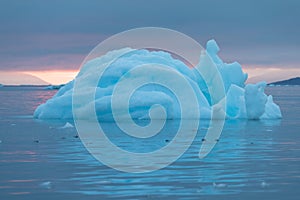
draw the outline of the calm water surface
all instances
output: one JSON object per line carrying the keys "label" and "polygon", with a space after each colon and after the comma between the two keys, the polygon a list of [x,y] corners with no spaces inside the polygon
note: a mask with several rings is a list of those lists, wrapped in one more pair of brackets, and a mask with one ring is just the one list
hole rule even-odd
{"label": "calm water surface", "polygon": [[[220,139],[212,152],[205,158],[201,160],[198,157],[198,152],[207,127],[207,121],[200,122],[200,128],[193,144],[183,156],[171,165],[161,170],[149,173],[135,174],[120,172],[105,166],[93,158],[82,145],[74,128],[61,129],[65,122],[61,121],[44,121],[33,119],[32,114],[36,106],[50,98],[56,92],[37,87],[0,87],[0,199],[60,199],[64,198],[83,199],[157,199],[161,198],[172,199],[299,199],[300,188],[300,86],[290,87],[267,87],[266,92],[273,95],[275,102],[279,104],[282,110],[283,120],[253,121],[227,121]],[[165,145],[165,139],[172,139],[172,135],[176,130],[177,121],[170,121],[168,126],[154,141],[142,143],[138,145],[133,141],[122,137],[115,125],[110,123],[103,124],[110,132],[112,141],[124,148],[133,151],[141,145],[144,149],[158,148]]]}

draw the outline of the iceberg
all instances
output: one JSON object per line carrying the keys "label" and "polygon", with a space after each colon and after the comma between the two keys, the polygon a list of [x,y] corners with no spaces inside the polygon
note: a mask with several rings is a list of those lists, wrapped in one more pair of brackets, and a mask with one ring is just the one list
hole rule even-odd
{"label": "iceberg", "polygon": [[[100,79],[94,72],[98,70],[101,64],[109,62],[118,54],[122,54],[126,49],[111,51],[100,57],[97,57],[84,64],[76,78],[60,88],[56,94],[45,103],[37,107],[34,113],[34,118],[47,119],[69,119],[73,118],[72,107],[72,102],[75,79],[85,79],[85,88],[77,98],[85,98],[85,94],[92,91],[95,92],[95,97],[92,102],[87,102],[86,105],[81,105],[81,118],[88,118],[91,106],[94,106],[99,121],[113,121],[114,117],[112,110],[112,98],[115,87],[123,76],[128,76],[133,80],[149,79],[149,73],[145,71],[131,77],[129,71],[138,65],[153,63],[157,63],[167,66],[182,75],[189,83],[196,92],[196,97],[199,104],[198,108],[203,119],[210,119],[212,115],[212,111],[216,103],[211,100],[208,88],[210,83],[205,82],[203,78],[195,68],[188,67],[187,63],[175,58],[168,52],[143,49],[134,50],[122,56],[111,64],[102,75]],[[277,119],[282,117],[280,109],[273,101],[273,97],[265,95],[264,90],[267,84],[263,81],[256,84],[246,84],[247,74],[243,72],[241,65],[237,62],[231,63],[226,63],[218,56],[219,48],[215,40],[210,40],[207,43],[205,52],[216,65],[223,82],[226,96],[226,119]],[[166,117],[153,110],[150,114],[149,111],[153,106],[158,104],[165,108],[167,119],[175,119],[180,118],[180,104],[173,93],[165,87],[155,84],[147,84],[134,91],[130,99],[128,108],[132,119],[150,119],[150,116],[158,119]],[[117,114],[120,109],[119,115],[123,115],[121,111],[125,105],[121,104],[116,106]],[[99,80],[96,89],[92,84],[95,80]],[[177,79],[170,81],[174,85],[179,84]],[[186,101],[190,101],[189,97],[185,97]],[[155,73],[161,74],[162,70]],[[118,97],[123,98],[121,93]]]}
{"label": "iceberg", "polygon": [[50,85],[45,87],[44,89],[47,90],[58,90],[66,84],[61,84],[59,85]]}

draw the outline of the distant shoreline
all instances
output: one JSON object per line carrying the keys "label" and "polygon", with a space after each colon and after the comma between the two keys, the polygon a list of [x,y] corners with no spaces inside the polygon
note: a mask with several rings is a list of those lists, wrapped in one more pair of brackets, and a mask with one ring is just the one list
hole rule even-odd
{"label": "distant shoreline", "polygon": [[[300,77],[297,77],[288,79],[285,80],[277,81],[270,83],[268,83],[268,86],[289,86],[300,85]],[[66,84],[54,85],[50,84],[38,85],[25,85],[27,84],[21,85],[8,85],[0,84],[0,87],[45,87],[45,88],[53,86],[54,89],[58,89],[63,86]]]}
{"label": "distant shoreline", "polygon": [[300,77],[296,77],[294,78],[290,78],[292,79],[283,80],[274,82],[267,84],[270,86],[276,85],[277,86],[284,86],[289,85],[291,86],[296,85],[300,85]]}

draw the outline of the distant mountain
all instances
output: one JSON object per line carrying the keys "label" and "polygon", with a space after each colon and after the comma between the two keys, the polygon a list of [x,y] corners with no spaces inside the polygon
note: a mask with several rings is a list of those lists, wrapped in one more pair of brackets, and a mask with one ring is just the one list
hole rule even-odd
{"label": "distant mountain", "polygon": [[11,85],[49,85],[49,83],[45,81],[38,77],[28,74],[20,72],[1,72],[0,70],[0,80],[1,84],[6,85],[4,86]]}
{"label": "distant mountain", "polygon": [[291,79],[279,81],[268,84],[271,85],[300,85],[300,77],[295,77],[297,78],[291,78]]}

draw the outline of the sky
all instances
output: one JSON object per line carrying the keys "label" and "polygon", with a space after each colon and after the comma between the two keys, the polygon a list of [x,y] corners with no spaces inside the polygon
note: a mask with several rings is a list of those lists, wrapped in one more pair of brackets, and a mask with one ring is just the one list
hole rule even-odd
{"label": "sky", "polygon": [[195,39],[203,46],[210,39],[215,38],[221,49],[219,56],[226,62],[238,61],[249,75],[249,82],[265,80],[269,82],[300,76],[300,1],[294,0],[254,0],[250,1],[234,0],[189,0],[185,1],[167,0],[153,0],[149,1],[137,0],[111,0],[107,1],[95,0],[48,0],[43,1],[37,0],[0,0],[0,83],[9,84],[33,84],[43,83],[60,84],[71,80],[76,74],[85,56],[98,44],[105,39],[117,33],[133,28],[151,26],[169,28],[182,32]]}

